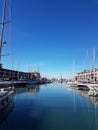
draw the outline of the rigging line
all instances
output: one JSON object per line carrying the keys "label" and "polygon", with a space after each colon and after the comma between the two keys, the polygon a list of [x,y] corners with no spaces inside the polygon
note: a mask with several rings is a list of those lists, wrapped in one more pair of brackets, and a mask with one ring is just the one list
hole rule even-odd
{"label": "rigging line", "polygon": [[[10,36],[11,40],[10,38],[10,44],[11,56],[12,62],[11,60],[12,64],[12,69],[14,69],[14,65],[13,56],[13,49],[12,36],[12,23],[11,21],[9,32],[10,30],[9,34],[10,32]],[[9,15],[9,19],[12,19],[12,8],[11,1],[13,0],[9,0],[10,4],[9,2],[9,11],[10,9]]]}
{"label": "rigging line", "polygon": [[96,49],[94,47],[93,52],[93,61],[92,70],[96,69]]}
{"label": "rigging line", "polygon": [[8,7],[8,13],[9,19],[11,22],[12,16],[12,0],[9,0],[8,5],[9,9]]}
{"label": "rigging line", "polygon": [[6,0],[4,0],[3,7],[2,20],[1,29],[0,42],[0,63],[1,65],[1,60],[2,48],[3,41],[4,29],[5,21],[6,9]]}
{"label": "rigging line", "polygon": [[[11,0],[7,0],[6,7],[7,5],[6,10],[6,14],[7,22],[5,22],[5,24],[9,23],[11,24],[8,24],[7,28],[8,30],[8,35],[7,39],[9,40],[7,40],[9,44],[7,44],[7,50],[8,52],[6,53],[10,53],[8,57],[7,56],[7,60],[10,61],[10,62],[9,63],[8,62],[10,69],[12,64],[10,63],[11,61],[9,59],[10,58],[11,60],[10,55],[12,53],[11,49],[12,51],[11,43],[12,43],[11,39],[12,35],[12,27],[11,14]],[[8,66],[7,65],[7,67],[8,67]]]}
{"label": "rigging line", "polygon": [[8,18],[10,22],[9,27],[9,45],[10,57],[11,61],[10,59],[11,64],[10,65],[12,66],[9,66],[13,69],[14,69],[14,65],[13,56],[13,50],[12,37],[12,0],[8,0],[8,4],[7,2],[8,6]]}

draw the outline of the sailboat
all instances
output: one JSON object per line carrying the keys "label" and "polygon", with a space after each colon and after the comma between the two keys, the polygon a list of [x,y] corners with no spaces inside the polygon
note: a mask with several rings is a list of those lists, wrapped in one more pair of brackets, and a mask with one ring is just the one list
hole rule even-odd
{"label": "sailboat", "polygon": [[78,86],[77,81],[74,79],[75,77],[74,71],[75,63],[73,60],[73,79],[71,81],[67,82],[66,86],[69,87],[73,87],[77,88]]}
{"label": "sailboat", "polygon": [[1,28],[0,41],[0,68],[2,68],[1,59],[2,56],[5,56],[3,55],[2,54],[2,47],[5,43],[6,45],[6,41],[3,40],[4,36],[4,30],[5,24],[9,23],[11,21],[6,21],[5,23],[6,10],[7,2],[8,1],[4,0],[3,4],[3,8],[2,21],[0,24],[1,24]]}
{"label": "sailboat", "polygon": [[[2,65],[1,60],[2,56],[5,56],[7,54],[3,55],[2,54],[2,48],[5,43],[6,45],[6,41],[2,40],[4,39],[4,34],[5,24],[9,23],[11,21],[5,21],[5,19],[7,8],[6,10],[7,6],[7,0],[3,0],[3,7],[2,16],[2,20],[0,24],[1,24],[1,28],[0,39],[0,69],[2,70]],[[10,82],[12,81],[2,81],[1,77],[2,79],[2,72],[0,74],[0,86],[5,86],[13,84]]]}
{"label": "sailboat", "polygon": [[89,91],[88,95],[94,96],[98,96],[98,84],[96,84],[96,74],[95,61],[96,57],[95,59],[95,47],[93,51],[94,53],[94,63],[93,76],[93,81],[94,79],[93,83],[91,83],[87,84],[88,88],[92,91]]}
{"label": "sailboat", "polygon": [[[11,90],[7,88],[5,89],[6,88],[1,88],[0,91],[0,110],[1,110],[7,106],[11,100],[13,96],[14,91],[11,89]],[[4,28],[5,22],[6,24],[5,20],[6,6],[6,0],[4,0],[3,13],[2,18],[1,29],[0,42],[0,68],[1,66],[0,70],[2,68],[1,59],[2,53],[1,55],[2,51],[2,45],[6,43],[4,41],[3,43],[3,38]],[[0,82],[3,86],[5,83],[4,81],[3,81]]]}

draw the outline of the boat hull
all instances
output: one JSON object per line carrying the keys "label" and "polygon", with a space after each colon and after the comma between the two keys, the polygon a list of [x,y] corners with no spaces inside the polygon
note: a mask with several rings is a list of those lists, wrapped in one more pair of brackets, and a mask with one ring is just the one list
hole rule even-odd
{"label": "boat hull", "polygon": [[2,110],[9,104],[13,97],[14,91],[6,91],[4,92],[0,92],[0,112]]}

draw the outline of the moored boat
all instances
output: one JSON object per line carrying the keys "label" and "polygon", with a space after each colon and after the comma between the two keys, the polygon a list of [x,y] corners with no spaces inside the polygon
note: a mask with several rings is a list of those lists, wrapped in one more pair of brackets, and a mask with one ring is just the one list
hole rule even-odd
{"label": "moored boat", "polygon": [[14,92],[13,90],[7,91],[5,91],[4,89],[0,91],[0,111],[6,107],[10,102],[12,100]]}
{"label": "moored boat", "polygon": [[77,89],[78,86],[77,81],[70,81],[66,83],[66,86],[69,87],[76,87]]}

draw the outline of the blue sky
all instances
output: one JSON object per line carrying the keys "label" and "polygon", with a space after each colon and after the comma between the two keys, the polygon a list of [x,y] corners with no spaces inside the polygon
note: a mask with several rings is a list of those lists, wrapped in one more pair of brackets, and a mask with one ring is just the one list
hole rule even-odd
{"label": "blue sky", "polygon": [[[10,27],[5,27],[5,38],[7,41],[7,45],[4,45],[2,53],[9,53],[10,56],[2,57],[2,62],[4,67],[9,68],[13,68],[16,70],[18,69],[24,71],[37,71],[38,65],[40,72],[43,76],[54,77],[52,76],[60,77],[61,75],[64,77],[72,75],[73,71],[73,60],[74,62],[74,72],[76,73],[88,68],[91,69],[93,65],[93,48],[96,48],[96,66],[97,68],[98,42],[98,4],[97,0],[12,0],[12,21],[11,25],[5,25]],[[2,1],[0,5],[2,8]],[[88,49],[88,55],[86,54]]]}

